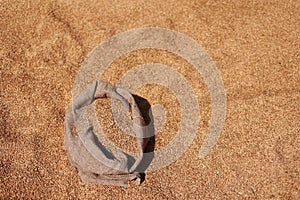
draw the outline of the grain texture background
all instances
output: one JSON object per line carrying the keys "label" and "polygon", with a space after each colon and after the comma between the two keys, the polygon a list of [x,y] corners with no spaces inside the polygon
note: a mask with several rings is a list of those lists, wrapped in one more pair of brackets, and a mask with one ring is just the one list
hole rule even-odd
{"label": "grain texture background", "polygon": [[[299,199],[300,143],[300,21],[300,1],[292,0],[213,1],[209,0],[189,1],[124,1],[120,0],[106,1],[77,0],[57,1],[16,1],[0,0],[0,92],[0,199],[183,199]],[[70,166],[66,153],[63,148],[63,127],[65,110],[72,100],[72,88],[78,69],[90,51],[100,43],[117,33],[140,27],[161,27],[181,32],[191,37],[204,47],[215,62],[222,75],[227,95],[227,116],[223,132],[214,151],[203,160],[198,160],[198,153],[209,123],[210,113],[209,93],[201,77],[195,75],[186,61],[168,52],[148,49],[129,53],[116,60],[104,75],[103,80],[115,83],[126,71],[135,66],[151,62],[167,64],[180,72],[190,81],[198,97],[201,114],[201,126],[189,150],[178,160],[167,167],[157,171],[147,173],[145,182],[140,186],[131,185],[126,188],[81,183],[76,170]],[[178,128],[179,105],[171,92],[156,85],[150,85],[135,92],[153,103],[160,102],[169,112],[168,119],[156,142],[156,149],[166,145],[172,139]],[[101,114],[110,109],[109,102],[103,102],[97,109],[99,120],[106,129],[108,137],[119,146],[129,143],[135,144],[133,139],[125,137],[114,127],[110,127],[111,114],[101,118]]]}

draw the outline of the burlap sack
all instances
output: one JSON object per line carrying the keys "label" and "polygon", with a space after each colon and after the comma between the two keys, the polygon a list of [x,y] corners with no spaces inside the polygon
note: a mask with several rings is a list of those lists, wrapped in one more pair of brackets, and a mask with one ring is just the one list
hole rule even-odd
{"label": "burlap sack", "polygon": [[[82,181],[85,182],[126,186],[130,180],[134,180],[138,184],[140,184],[142,180],[142,175],[153,158],[153,152],[151,148],[149,149],[150,139],[155,137],[152,128],[146,122],[135,100],[134,96],[125,90],[116,87],[110,84],[100,81],[95,81],[79,95],[79,97],[74,100],[72,105],[67,110],[65,120],[65,135],[64,144],[65,148],[68,152],[71,165],[77,168],[79,172]],[[84,109],[92,104],[95,100],[101,98],[112,98],[121,101],[131,118],[137,139],[137,143],[139,151],[139,155],[137,159],[130,155],[122,151],[119,151],[115,154],[105,147],[94,132],[94,124],[84,123],[81,115]]]}

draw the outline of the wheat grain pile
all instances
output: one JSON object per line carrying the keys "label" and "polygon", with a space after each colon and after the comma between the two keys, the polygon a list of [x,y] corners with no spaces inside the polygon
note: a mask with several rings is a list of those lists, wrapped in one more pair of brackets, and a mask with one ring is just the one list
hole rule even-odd
{"label": "wheat grain pile", "polygon": [[[300,155],[300,111],[300,2],[296,0],[287,1],[283,0],[221,1],[200,0],[186,1],[128,1],[119,0],[109,1],[62,0],[54,1],[15,1],[1,0],[0,5],[0,90],[0,198],[64,199],[274,199],[297,199],[300,195],[299,187]],[[222,76],[227,96],[227,115],[223,131],[213,152],[203,160],[198,159],[198,153],[208,128],[211,111],[209,93],[203,80],[184,59],[165,51],[154,49],[147,49],[129,53],[115,60],[101,79],[114,85],[124,73],[135,66],[147,63],[160,63],[170,66],[179,72],[189,81],[198,97],[201,117],[201,123],[196,136],[190,148],[177,160],[170,165],[157,171],[146,173],[146,181],[140,186],[130,185],[128,188],[82,183],[75,168],[70,165],[66,152],[63,148],[64,128],[64,117],[66,109],[71,103],[73,84],[81,64],[95,46],[116,34],[131,29],[142,27],[158,27],[171,29],[182,33],[196,40],[208,53],[215,62]],[[145,98],[152,104],[159,103],[168,111],[166,123],[156,139],[155,150],[168,144],[176,134],[180,112],[178,102],[171,91],[158,85],[147,85],[134,93]],[[112,120],[109,101],[97,105],[97,115],[110,140],[121,147],[134,151],[135,141],[110,125]]]}

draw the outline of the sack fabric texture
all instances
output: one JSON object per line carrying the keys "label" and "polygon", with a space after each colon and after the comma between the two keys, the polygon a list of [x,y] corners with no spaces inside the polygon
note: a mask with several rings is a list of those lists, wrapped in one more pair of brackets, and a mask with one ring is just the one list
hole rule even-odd
{"label": "sack fabric texture", "polygon": [[[73,104],[68,107],[65,118],[65,129],[64,146],[68,153],[71,165],[77,168],[82,181],[86,182],[113,185],[127,186],[129,181],[135,181],[137,185],[141,183],[143,174],[149,163],[153,157],[153,154],[146,153],[147,146],[152,135],[138,106],[133,95],[127,91],[102,81],[97,80],[87,87],[73,102]],[[82,111],[93,104],[94,100],[103,98],[112,98],[120,101],[128,112],[131,119],[137,140],[137,144],[139,152],[137,158],[124,152],[120,149],[114,154],[102,144],[94,130],[94,124],[91,123],[87,124],[82,122]]]}

